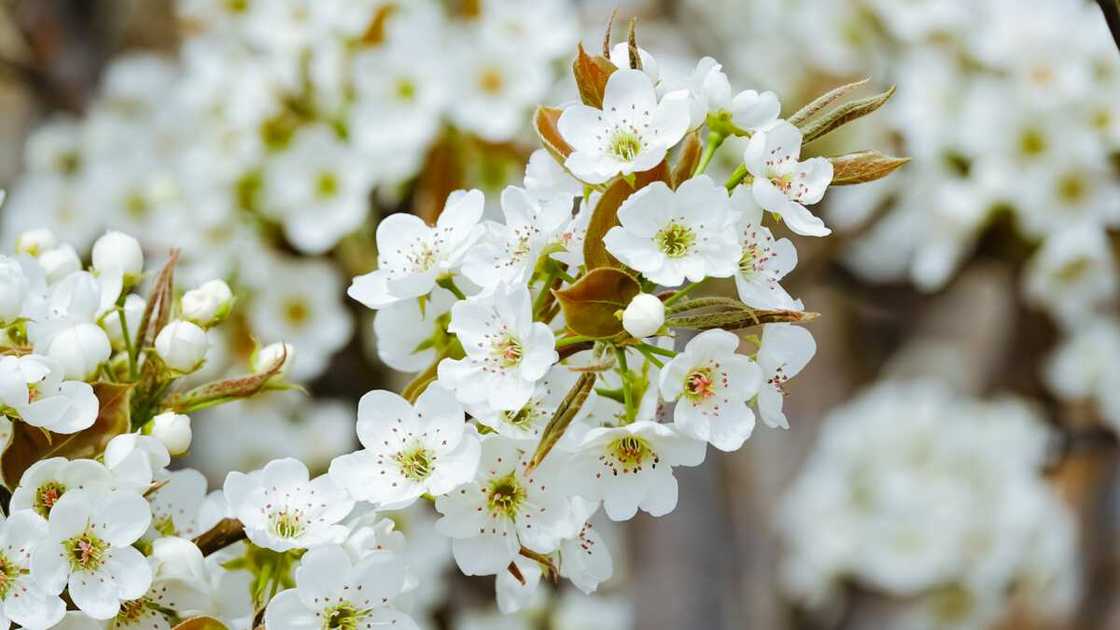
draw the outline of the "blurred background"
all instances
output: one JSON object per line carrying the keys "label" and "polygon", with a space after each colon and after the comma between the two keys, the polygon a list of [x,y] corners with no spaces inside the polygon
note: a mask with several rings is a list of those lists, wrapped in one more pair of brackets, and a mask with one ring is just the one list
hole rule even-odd
{"label": "blurred background", "polygon": [[[835,234],[824,240],[797,239],[800,263],[784,285],[821,317],[811,324],[819,353],[788,389],[789,431],[760,428],[739,453],[710,452],[704,467],[678,469],[680,505],[666,518],[639,517],[623,528],[606,529],[617,575],[598,595],[546,592],[528,613],[501,619],[493,609],[492,581],[459,577],[423,509],[397,515],[425,584],[413,602],[432,628],[775,628],[1120,628],[1120,449],[1120,333],[1117,256],[1120,251],[1120,58],[1097,4],[1081,0],[690,0],[644,2],[471,0],[6,0],[0,2],[0,183],[9,193],[0,213],[0,237],[10,244],[22,230],[41,226],[86,247],[108,227],[134,233],[154,256],[183,248],[181,287],[224,276],[238,292],[237,323],[201,379],[245,363],[256,339],[294,344],[293,375],[311,396],[287,392],[229,406],[197,419],[191,463],[218,485],[228,470],[250,470],[277,456],[296,456],[321,471],[335,454],[352,449],[355,400],[367,391],[408,381],[377,358],[370,312],[344,297],[349,279],[374,265],[373,232],[379,218],[397,211],[432,217],[452,189],[479,187],[493,206],[504,185],[518,182],[536,141],[527,122],[534,105],[574,99],[568,67],[578,41],[597,49],[612,10],[620,25],[637,16],[639,44],[655,56],[663,86],[684,84],[701,56],[715,57],[739,89],[774,90],[788,115],[817,94],[843,83],[870,77],[867,94],[898,85],[888,106],[805,150],[827,155],[872,148],[913,158],[903,170],[870,186],[829,190],[822,211]],[[733,170],[744,148],[729,141],[712,169]]]}

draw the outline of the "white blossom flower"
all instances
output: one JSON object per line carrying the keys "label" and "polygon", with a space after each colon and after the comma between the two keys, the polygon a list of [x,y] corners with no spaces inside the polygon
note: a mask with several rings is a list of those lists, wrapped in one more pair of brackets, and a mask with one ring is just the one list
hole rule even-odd
{"label": "white blossom flower", "polygon": [[107,335],[95,322],[100,303],[100,288],[95,278],[87,272],[73,272],[52,287],[48,300],[46,316],[42,319],[34,321],[28,326],[28,333],[37,353],[45,355],[60,365],[66,379],[84,379],[96,371],[102,362],[107,361],[112,351]]}
{"label": "white blossom flower", "polygon": [[779,215],[789,228],[796,233],[808,236],[826,236],[831,233],[821,220],[806,209],[804,204],[813,204],[819,202],[833,177],[833,165],[824,157],[800,161],[802,134],[794,125],[783,121],[752,135],[744,154],[744,161],[753,181],[751,189],[756,201],[765,210]]}
{"label": "white blossom flower", "polygon": [[157,415],[152,419],[151,435],[161,441],[171,455],[183,455],[189,450],[192,436],[190,416],[169,411]]}
{"label": "white blossom flower", "polygon": [[786,238],[775,240],[769,229],[762,225],[763,211],[755,202],[750,192],[743,188],[738,188],[732,195],[732,204],[741,213],[737,227],[742,253],[735,276],[736,287],[740,300],[748,306],[760,309],[775,309],[802,310],[803,306],[800,301],[793,299],[779,283],[796,265],[797,253],[792,242]]}
{"label": "white blossom flower", "polygon": [[143,254],[139,241],[133,236],[117,231],[109,231],[95,241],[92,251],[92,267],[99,276],[120,276],[125,285],[135,284],[140,279],[143,272]]}
{"label": "white blossom flower", "polygon": [[48,359],[37,355],[25,355],[21,357],[9,356],[0,357],[0,405],[10,408],[12,413],[27,423],[56,433],[69,434],[83,430],[93,425],[98,415],[99,403],[91,385],[82,381],[64,380],[61,368]]}
{"label": "white blossom flower", "polygon": [[74,247],[68,244],[64,244],[44,251],[36,259],[46,275],[48,283],[53,285],[73,274],[82,270],[82,262]]}
{"label": "white blossom flower", "polygon": [[501,206],[505,221],[501,223],[489,221],[484,223],[485,233],[479,241],[464,257],[462,271],[468,279],[484,288],[495,286],[499,283],[523,284],[530,276],[543,249],[556,239],[557,233],[571,217],[572,206],[571,197],[559,196],[543,202],[537,201],[526,189],[510,186],[502,190]]}
{"label": "white blossom flower", "polygon": [[[127,324],[128,339],[130,343],[137,338],[140,324],[146,307],[146,302],[144,298],[135,294],[130,294],[125,298],[122,308],[124,315],[124,323]],[[120,314],[107,314],[101,324],[111,343],[112,349],[119,350],[126,350],[125,337],[125,331],[122,325]]]}
{"label": "white blossom flower", "polygon": [[183,320],[173,320],[164,326],[157,335],[155,341],[156,352],[166,365],[177,372],[185,374],[193,372],[199,368],[205,360],[210,344],[205,331],[199,326],[191,322]]}
{"label": "white blossom flower", "polygon": [[[432,341],[445,335],[445,328],[451,308],[456,299],[449,291],[438,288],[425,298],[402,300],[380,309],[375,317],[373,327],[375,333],[378,359],[393,369],[406,372],[418,372],[431,365],[438,354]],[[421,299],[425,303],[421,309]]]}
{"label": "white blossom flower", "polygon": [[102,495],[75,489],[64,494],[51,511],[47,533],[31,555],[31,576],[47,593],[57,594],[66,589],[71,599],[80,610],[96,619],[110,619],[118,613],[122,602],[138,598],[148,590],[152,579],[151,568],[141,553],[132,546],[149,527],[151,516],[147,502],[138,494],[120,491]]}
{"label": "white blossom flower", "polygon": [[640,293],[631,300],[623,312],[623,327],[631,336],[640,339],[655,335],[661,329],[665,319],[665,306],[661,299],[654,295],[644,293]]}
{"label": "white blossom flower", "polygon": [[602,537],[593,527],[590,518],[597,509],[599,505],[576,498],[573,502],[573,510],[576,516],[583,516],[585,521],[577,534],[565,540],[560,547],[560,556],[559,573],[586,595],[596,591],[599,585],[613,576],[613,563],[610,551]]}
{"label": "white blossom flower", "polygon": [[206,479],[197,470],[185,468],[172,471],[159,480],[164,483],[148,496],[152,515],[151,528],[146,532],[145,539],[154,540],[161,537],[171,537],[192,538],[202,533],[199,524],[199,512],[206,496],[207,484]]}
{"label": "white blossom flower", "polygon": [[732,97],[732,90],[729,81],[720,64],[712,57],[705,57],[700,60],[683,87],[688,90],[690,106],[690,128],[694,129],[703,125],[709,114],[725,112],[731,117],[731,122],[741,129],[751,131],[766,128],[776,122],[780,113],[780,104],[775,93],[767,91],[760,94],[753,90],[745,90]]}
{"label": "white blossom flower", "polygon": [[501,286],[457,303],[452,308],[448,330],[458,336],[466,355],[464,359],[443,358],[438,367],[439,383],[454,391],[460,401],[469,406],[485,405],[498,410],[517,410],[523,407],[532,395],[534,385],[558,359],[554,334],[545,323],[533,321],[531,301],[528,289],[523,286]]}
{"label": "white blossom flower", "polygon": [[539,553],[551,553],[557,549],[562,540],[572,535],[579,525],[573,522],[568,499],[561,486],[560,472],[549,459],[529,475],[524,471],[530,454],[521,450],[516,442],[497,436],[489,436],[482,439],[482,456],[476,481],[436,499],[435,507],[443,516],[436,524],[437,530],[452,538],[452,551],[458,566],[466,575],[491,575],[504,571],[522,546]]}
{"label": "white blossom flower", "polygon": [[1120,427],[1120,371],[1115,369],[1114,360],[1120,350],[1120,325],[1110,319],[1096,318],[1083,322],[1072,330],[1072,334],[1064,340],[1044,364],[1044,375],[1049,386],[1057,395],[1066,400],[1095,400],[1102,417],[1114,427]]}
{"label": "white blossom flower", "polygon": [[170,454],[162,442],[153,436],[136,433],[126,433],[113,437],[105,447],[102,460],[112,475],[116,487],[130,490],[139,493],[147,492],[152,483],[161,477],[171,460]]}
{"label": "white blossom flower", "polygon": [[665,515],[677,507],[678,487],[671,468],[675,466],[696,466],[703,462],[707,443],[683,435],[670,426],[646,420],[638,420],[625,426],[593,428],[585,434],[578,452],[574,454],[571,466],[575,490],[578,495],[590,501],[602,500],[605,513],[614,521],[630,520],[640,508],[654,517]]}
{"label": "white blossom flower", "polygon": [[537,149],[531,155],[526,165],[523,184],[525,189],[538,200],[547,200],[565,196],[569,201],[583,196],[583,184],[571,176],[551,155],[546,149]]}
{"label": "white blossom flower", "polygon": [[815,353],[816,344],[811,334],[807,329],[790,324],[764,324],[761,343],[756,359],[761,369],[764,382],[757,396],[756,403],[760,417],[770,427],[789,428],[788,420],[783,412],[784,384],[799,373]]}
{"label": "white blossom flower", "polygon": [[25,303],[31,290],[30,281],[25,270],[26,264],[17,259],[6,256],[0,256],[0,323],[12,323],[22,315],[25,315]]}
{"label": "white blossom flower", "polygon": [[1081,223],[1068,226],[1048,237],[1028,262],[1023,282],[1025,295],[1034,303],[1045,307],[1064,323],[1074,325],[1078,324],[1113,300],[1120,285],[1120,276],[1117,272],[1117,261],[1105,231],[1097,225]]}
{"label": "white blossom flower", "polygon": [[737,241],[734,227],[737,218],[725,189],[704,174],[684,182],[675,192],[662,182],[654,182],[628,197],[618,209],[619,225],[611,228],[603,239],[608,251],[622,262],[640,272],[651,281],[664,286],[679,286],[687,279],[696,283],[706,277],[729,277],[734,273],[742,252]]}
{"label": "white blossom flower", "polygon": [[206,282],[200,286],[185,293],[181,300],[182,318],[203,327],[213,326],[223,320],[228,314],[234,302],[233,294],[228,284],[220,279],[215,279]]}
{"label": "white blossom flower", "polygon": [[61,457],[53,457],[36,461],[25,471],[12,495],[9,507],[11,512],[31,510],[45,518],[49,516],[51,509],[67,491],[85,489],[97,492],[107,492],[112,484],[112,477],[104,465],[91,459],[77,459],[71,460]]}
{"label": "white blossom flower", "polygon": [[[483,405],[469,409],[470,413],[481,424],[508,438],[516,440],[534,440],[539,439],[545,427],[578,379],[578,374],[560,363],[551,367],[543,378],[538,381],[529,400],[517,410],[496,410]],[[593,400],[588,400],[575,417],[573,421],[577,422],[587,415]]]}
{"label": "white blossom flower", "polygon": [[[641,70],[648,76],[651,81],[657,84],[660,79],[660,67],[653,55],[639,45],[638,50],[639,60],[642,66]],[[612,63],[619,69],[631,69],[631,62],[628,42],[619,42],[611,47],[609,58]]]}
{"label": "white blossom flower", "polygon": [[341,546],[335,545],[323,545],[310,550],[304,555],[295,571],[296,587],[279,593],[269,603],[265,613],[265,625],[272,630],[305,630],[318,627],[368,629],[376,627],[390,627],[405,630],[418,630],[419,626],[410,617],[393,606],[393,600],[400,594],[404,584],[404,574],[399,563],[372,557],[355,563]]}
{"label": "white blossom flower", "polygon": [[689,341],[684,350],[665,365],[659,374],[661,395],[667,401],[675,401],[674,424],[683,434],[710,443],[722,451],[733,451],[739,449],[753,431],[755,420],[753,413],[746,403],[759,392],[762,382],[762,371],[750,358],[736,353],[740,341],[737,335],[721,329],[703,331]]}
{"label": "white blossom flower", "polygon": [[30,629],[49,628],[62,619],[66,608],[61,598],[46,592],[30,575],[30,562],[33,551],[47,535],[47,521],[31,510],[12,511],[9,517],[0,524],[0,571],[5,577],[0,587],[0,627],[7,628],[13,623]]}
{"label": "white blossom flower", "polygon": [[480,235],[478,224],[484,209],[484,197],[480,190],[452,192],[434,227],[427,226],[419,217],[405,213],[392,214],[381,221],[377,229],[378,269],[368,274],[355,278],[347,294],[370,308],[379,309],[400,300],[424,296],[433,290],[439,275],[453,272],[458,266],[463,256]]}
{"label": "white blossom flower", "polygon": [[359,402],[357,432],[364,449],[336,458],[330,465],[330,477],[355,499],[369,501],[380,507],[395,509],[406,507],[422,495],[440,496],[473,479],[477,469],[480,449],[478,438],[472,427],[466,424],[463,408],[452,394],[437,384],[432,384],[419,396],[414,407],[397,394],[382,390],[369,391]]}
{"label": "white blossom flower", "polygon": [[603,183],[618,175],[627,175],[651,169],[663,160],[668,150],[682,139],[689,125],[688,103],[683,93],[671,93],[658,101],[654,86],[648,76],[639,70],[621,69],[611,74],[606,86],[602,110],[576,103],[565,109],[558,122],[559,133],[574,150],[565,160],[565,167],[577,178],[592,184]]}
{"label": "white blossom flower", "polygon": [[250,362],[250,370],[258,374],[276,369],[279,362],[278,374],[284,374],[295,358],[295,349],[289,344],[282,342],[275,342],[261,348],[251,355]]}
{"label": "white blossom flower", "polygon": [[234,471],[227,476],[223,490],[233,516],[242,521],[248,538],[256,545],[277,551],[284,551],[341,541],[346,535],[346,527],[338,523],[353,509],[353,501],[325,474],[310,481],[307,467],[298,460],[287,458],[270,461],[262,470],[247,474]]}
{"label": "white blossom flower", "polygon": [[214,590],[211,584],[213,578],[198,547],[188,539],[169,536],[153,540],[149,561],[153,575],[152,583],[147,593],[137,599],[122,603],[121,611],[116,618],[114,627],[118,629],[136,626],[155,628],[170,628],[175,618],[167,616],[169,612],[176,614],[180,619],[203,615],[213,616],[218,612]]}

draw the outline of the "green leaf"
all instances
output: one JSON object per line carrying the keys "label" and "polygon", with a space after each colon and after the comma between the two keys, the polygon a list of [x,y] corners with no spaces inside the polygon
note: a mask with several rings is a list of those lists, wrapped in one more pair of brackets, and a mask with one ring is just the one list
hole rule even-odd
{"label": "green leaf", "polygon": [[87,429],[71,434],[61,434],[51,433],[17,420],[11,420],[11,433],[6,449],[0,457],[0,473],[7,488],[14,490],[25,470],[40,460],[52,457],[91,458],[101,454],[111,439],[130,430],[130,399],[132,386],[127,384],[97,383],[92,386],[99,401],[99,413],[93,424]]}
{"label": "green leaf", "polygon": [[811,321],[817,317],[818,313],[788,310],[758,310],[743,306],[736,309],[722,309],[696,314],[685,313],[668,318],[666,325],[671,328],[684,328],[702,331],[717,328],[728,330],[735,330],[772,323],[797,323]]}
{"label": "green leaf", "polygon": [[541,464],[551,450],[562,437],[567,428],[578,413],[593,389],[597,378],[596,374],[591,372],[583,372],[559,406],[542,433],[540,441],[536,450],[528,463],[527,470],[531,471]]}
{"label": "green leaf", "polygon": [[850,122],[874,112],[887,102],[895,92],[895,87],[893,86],[886,91],[877,95],[850,102],[830,111],[815,121],[802,127],[804,145]]}
{"label": "green leaf", "polygon": [[591,338],[607,338],[623,332],[622,322],[616,313],[626,308],[632,298],[642,291],[636,279],[622,270],[611,267],[600,267],[589,272],[566,289],[553,291],[561,306],[568,328],[579,335]]}
{"label": "green leaf", "polygon": [[799,110],[788,118],[788,122],[796,126],[800,127],[806,122],[818,113],[852,91],[867,84],[870,79],[866,78],[865,79],[839,86],[820,96]]}
{"label": "green leaf", "polygon": [[598,109],[602,109],[606,85],[610,76],[617,68],[607,57],[599,55],[592,56],[587,54],[581,43],[578,47],[577,57],[573,64],[573,71],[578,90],[582,101],[587,105]]}
{"label": "green leaf", "polygon": [[228,630],[227,626],[219,620],[215,618],[207,616],[198,616],[189,618],[174,626],[173,630]]}
{"label": "green leaf", "polygon": [[867,150],[828,158],[833,166],[833,178],[830,185],[848,185],[864,183],[880,179],[890,174],[911,160],[910,159],[885,155],[877,151]]}

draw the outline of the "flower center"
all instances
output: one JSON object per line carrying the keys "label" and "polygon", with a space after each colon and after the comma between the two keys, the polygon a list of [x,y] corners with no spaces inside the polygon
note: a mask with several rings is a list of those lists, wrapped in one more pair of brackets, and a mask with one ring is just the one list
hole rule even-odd
{"label": "flower center", "polygon": [[33,507],[35,511],[45,518],[49,517],[50,510],[66,491],[66,487],[62,484],[56,481],[50,481],[43,484],[36,490]]}
{"label": "flower center", "polygon": [[705,367],[703,368],[697,368],[688,373],[685,378],[684,394],[690,400],[694,402],[705,400],[715,394],[715,387],[711,368]]}
{"label": "flower center", "polygon": [[483,70],[478,77],[478,87],[485,93],[491,95],[496,95],[500,94],[504,86],[504,78],[501,72],[496,68],[491,67]]}
{"label": "flower center", "polygon": [[1075,204],[1084,200],[1087,195],[1088,186],[1085,180],[1076,173],[1071,173],[1063,176],[1059,179],[1057,188],[1059,198],[1064,201],[1071,204]]}
{"label": "flower center", "polygon": [[19,566],[12,562],[4,555],[0,552],[0,601],[5,600],[14,582],[24,571]]}
{"label": "flower center", "polygon": [[1036,129],[1026,129],[1021,133],[1019,144],[1020,151],[1024,156],[1031,157],[1038,156],[1047,150],[1047,140],[1044,134]]}
{"label": "flower center", "polygon": [[437,249],[427,242],[420,241],[407,254],[406,258],[411,265],[413,272],[424,272],[430,270],[436,263],[438,258],[437,253]]}
{"label": "flower center", "polygon": [[319,199],[330,199],[336,196],[339,188],[339,184],[337,176],[333,173],[328,171],[323,171],[317,176],[315,184],[315,190],[316,194]]}
{"label": "flower center", "polygon": [[306,527],[302,517],[302,513],[298,510],[294,510],[284,509],[274,514],[272,518],[272,528],[275,534],[282,538],[294,538],[300,536]]}
{"label": "flower center", "polygon": [[69,556],[69,562],[72,571],[95,571],[100,568],[110,547],[109,543],[94,535],[89,528],[81,534],[65,541],[64,546]]}
{"label": "flower center", "polygon": [[178,533],[172,518],[166,514],[153,519],[152,523],[152,527],[162,536],[168,537],[173,536],[177,536]]}
{"label": "flower center", "polygon": [[507,335],[493,345],[492,353],[502,367],[507,368],[516,367],[520,362],[523,356],[523,347],[519,339],[511,335]]}
{"label": "flower center", "polygon": [[332,607],[327,609],[323,613],[323,621],[322,628],[325,630],[356,630],[360,621],[369,614],[369,610],[361,610],[357,608],[351,603],[346,600]]}
{"label": "flower center", "polygon": [[413,81],[404,77],[400,77],[396,82],[396,95],[401,101],[410,102],[414,100],[416,93],[416,86]]}
{"label": "flower center", "polygon": [[495,479],[490,482],[487,502],[490,513],[494,516],[501,516],[511,520],[516,518],[520,506],[526,498],[525,490],[518,481],[515,474],[511,472],[505,476]]}
{"label": "flower center", "polygon": [[677,258],[686,255],[695,242],[695,233],[688,227],[679,223],[673,222],[668,225],[658,232],[655,238],[656,243],[661,252],[671,258]]}
{"label": "flower center", "polygon": [[137,624],[141,621],[146,609],[145,601],[138,599],[136,600],[126,601],[121,603],[120,611],[116,617],[117,626]]}
{"label": "flower center", "polygon": [[655,465],[659,459],[645,440],[637,436],[629,435],[615,440],[608,446],[608,452],[619,465],[623,473],[639,472],[647,461],[652,460]]}
{"label": "flower center", "polygon": [[506,424],[522,429],[530,429],[533,425],[538,415],[538,409],[535,401],[531,401],[516,411],[506,411],[502,412],[502,417]]}
{"label": "flower center", "polygon": [[284,303],[284,318],[290,325],[298,327],[306,323],[310,315],[310,311],[307,304],[303,299],[297,298],[291,298]]}
{"label": "flower center", "polygon": [[613,155],[623,161],[633,161],[642,150],[642,140],[640,136],[631,130],[624,129],[620,129],[616,131],[611,140],[610,151]]}
{"label": "flower center", "polygon": [[394,458],[398,464],[402,475],[406,478],[413,481],[422,481],[428,477],[431,473],[433,465],[433,458],[431,452],[421,447],[417,447],[412,450],[406,452],[402,451],[394,455]]}

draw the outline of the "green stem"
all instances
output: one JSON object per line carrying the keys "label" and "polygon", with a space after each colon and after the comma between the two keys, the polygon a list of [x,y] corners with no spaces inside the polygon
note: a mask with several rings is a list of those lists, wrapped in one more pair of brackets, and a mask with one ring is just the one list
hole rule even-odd
{"label": "green stem", "polygon": [[637,346],[639,350],[666,357],[672,358],[677,356],[677,352],[670,349],[666,349],[647,343],[642,343]]}
{"label": "green stem", "polygon": [[672,305],[686,296],[701,285],[705,280],[700,280],[702,281],[693,283],[674,292],[669,298],[664,301],[664,305],[667,307]]}
{"label": "green stem", "polygon": [[715,153],[725,140],[726,135],[716,131],[709,131],[704,150],[692,175],[695,176],[704,173],[713,158]]}
{"label": "green stem", "polygon": [[733,172],[725,184],[726,189],[730,191],[737,187],[748,175],[748,171],[745,164],[740,164]]}
{"label": "green stem", "polygon": [[633,420],[636,414],[636,409],[634,403],[629,370],[625,353],[625,349],[619,346],[614,346],[614,349],[621,375],[625,409],[625,417],[628,423]]}
{"label": "green stem", "polygon": [[556,348],[560,348],[575,344],[586,342],[595,340],[594,338],[580,335],[573,335],[561,338],[556,341]]}
{"label": "green stem", "polygon": [[640,345],[635,347],[646,359],[660,369],[664,367],[664,363],[659,359],[647,348]]}
{"label": "green stem", "polygon": [[138,376],[137,365],[137,358],[128,327],[125,311],[123,307],[118,306],[117,310],[121,327],[123,340],[125,345],[128,358],[128,368],[129,382],[134,382]]}
{"label": "green stem", "polygon": [[551,286],[556,277],[555,273],[551,268],[543,275],[540,292],[536,297],[533,304],[532,311],[535,320],[539,321],[541,316],[550,303],[551,293]]}
{"label": "green stem", "polygon": [[445,275],[438,277],[436,281],[437,285],[453,293],[457,299],[462,300],[468,299],[467,297],[454,281],[453,277],[449,275]]}

